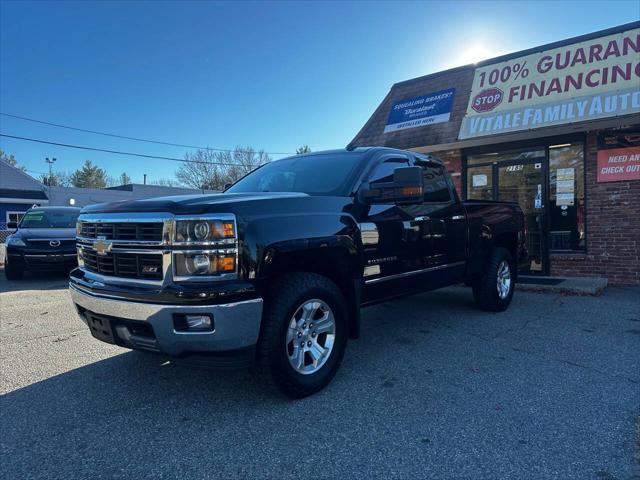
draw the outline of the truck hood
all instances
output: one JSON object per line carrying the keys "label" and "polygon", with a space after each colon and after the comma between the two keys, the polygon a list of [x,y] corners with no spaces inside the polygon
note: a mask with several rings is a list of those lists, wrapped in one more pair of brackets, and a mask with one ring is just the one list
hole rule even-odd
{"label": "truck hood", "polygon": [[75,239],[76,233],[75,228],[24,228],[18,230],[13,236],[28,240],[29,239]]}
{"label": "truck hood", "polygon": [[213,213],[225,211],[232,212],[238,207],[257,202],[285,201],[289,199],[310,197],[303,193],[288,193],[262,192],[260,193],[239,193],[171,196],[153,198],[138,200],[129,200],[91,205],[83,208],[81,213],[105,213],[128,212],[166,212],[176,214],[196,214]]}

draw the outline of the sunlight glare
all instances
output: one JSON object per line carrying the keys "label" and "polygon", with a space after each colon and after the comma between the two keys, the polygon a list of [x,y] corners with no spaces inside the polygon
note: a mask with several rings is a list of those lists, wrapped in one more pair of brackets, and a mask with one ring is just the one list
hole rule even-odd
{"label": "sunlight glare", "polygon": [[478,44],[467,46],[469,47],[463,46],[456,57],[455,64],[454,66],[460,66],[475,63],[498,56],[498,52],[488,47],[482,43],[476,43]]}

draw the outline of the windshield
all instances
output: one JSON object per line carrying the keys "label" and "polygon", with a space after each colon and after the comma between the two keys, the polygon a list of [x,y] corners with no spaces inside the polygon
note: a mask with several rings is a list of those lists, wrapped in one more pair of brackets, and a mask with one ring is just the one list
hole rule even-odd
{"label": "windshield", "polygon": [[59,211],[31,210],[26,213],[22,219],[19,226],[21,228],[75,228],[76,222],[80,212],[72,211]]}
{"label": "windshield", "polygon": [[264,192],[298,192],[313,195],[342,195],[358,165],[362,155],[347,152],[343,153],[307,155],[274,161],[263,166],[244,177],[226,191],[228,193]]}

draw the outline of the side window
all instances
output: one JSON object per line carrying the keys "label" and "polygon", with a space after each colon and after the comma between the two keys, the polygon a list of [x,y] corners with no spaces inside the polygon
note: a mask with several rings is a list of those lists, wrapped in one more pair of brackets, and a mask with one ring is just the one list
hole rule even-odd
{"label": "side window", "polygon": [[393,181],[393,173],[396,168],[409,166],[406,159],[396,158],[394,159],[388,159],[377,165],[373,171],[369,176],[369,183],[378,182],[389,182]]}
{"label": "side window", "polygon": [[425,192],[424,195],[424,201],[437,203],[448,202],[452,200],[445,172],[444,167],[430,163],[416,162],[423,169],[424,185]]}

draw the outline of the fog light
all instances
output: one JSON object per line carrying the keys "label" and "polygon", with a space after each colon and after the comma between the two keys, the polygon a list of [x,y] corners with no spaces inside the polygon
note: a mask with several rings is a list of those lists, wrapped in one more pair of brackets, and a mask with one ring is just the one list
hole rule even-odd
{"label": "fog light", "polygon": [[174,321],[174,328],[176,332],[208,332],[214,330],[212,316],[207,314],[174,314],[173,323]]}
{"label": "fog light", "polygon": [[186,315],[187,330],[211,330],[211,317],[204,315]]}

